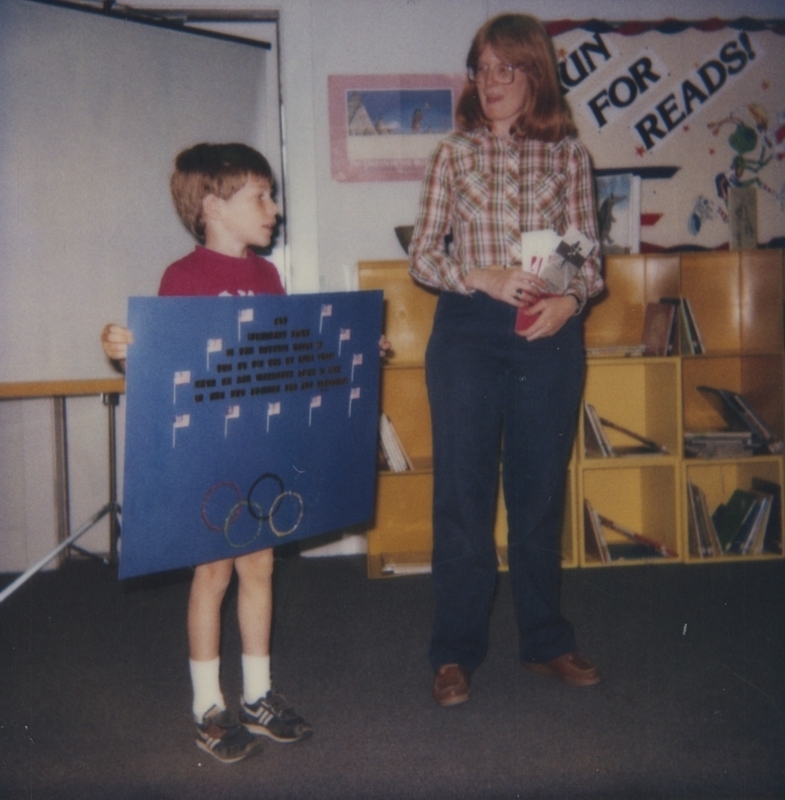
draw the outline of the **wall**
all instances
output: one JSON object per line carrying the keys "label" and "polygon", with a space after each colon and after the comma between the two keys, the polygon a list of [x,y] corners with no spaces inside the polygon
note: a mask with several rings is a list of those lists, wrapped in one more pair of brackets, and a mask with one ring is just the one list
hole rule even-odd
{"label": "wall", "polygon": [[[413,222],[419,188],[416,182],[341,184],[330,177],[327,80],[329,74],[363,74],[460,72],[472,33],[486,17],[507,10],[527,11],[545,19],[658,19],[669,17],[692,20],[710,17],[735,18],[741,15],[762,18],[783,17],[781,0],[750,0],[742,7],[729,0],[667,0],[654,4],[639,0],[617,1],[515,0],[323,0],[272,0],[267,6],[281,11],[282,90],[285,116],[285,173],[288,199],[287,230],[293,272],[290,287],[293,292],[350,289],[352,272],[358,260],[404,257],[393,231],[394,226]],[[264,3],[246,0],[170,0],[165,3],[146,0],[137,7],[257,8]],[[90,477],[77,492],[75,507],[94,510],[104,503],[105,490],[99,479]],[[104,450],[101,434],[77,458],[86,465],[100,462]],[[6,436],[0,416],[0,441],[11,439],[27,454],[31,444],[20,445],[20,436]],[[103,431],[104,409],[84,413],[89,417],[95,413],[95,429]],[[13,491],[22,495],[33,490],[24,484]],[[21,411],[4,414],[15,418],[18,426]],[[21,516],[11,508],[10,516],[17,520]],[[81,466],[71,463],[78,474]]]}
{"label": "wall", "polygon": [[[394,226],[413,223],[419,190],[417,182],[369,183],[338,183],[330,177],[327,75],[344,74],[462,72],[466,51],[474,31],[488,16],[508,10],[532,13],[545,20],[599,18],[608,20],[677,18],[691,20],[713,17],[734,19],[742,15],[761,18],[784,17],[782,4],[776,0],[760,0],[743,5],[725,0],[665,0],[659,3],[605,0],[571,2],[555,0],[490,0],[486,2],[438,0],[400,0],[382,3],[377,0],[313,0],[309,5],[310,44],[305,37],[288,37],[281,46],[284,57],[284,94],[289,120],[295,112],[313,120],[318,249],[320,286],[325,289],[349,289],[346,277],[358,260],[404,257],[393,231]],[[287,92],[286,71],[298,52],[311,63],[311,97],[299,81],[297,93]],[[281,2],[283,31],[287,32],[287,15],[294,5],[302,15],[304,2]],[[299,261],[297,237],[290,239],[295,269],[310,268]],[[295,165],[300,153],[291,146],[288,154],[290,168]],[[293,204],[289,215],[295,219],[300,210]]]}
{"label": "wall", "polygon": [[[743,16],[765,19],[785,17],[780,0],[751,0],[742,7],[731,0],[664,0],[656,4],[635,0],[527,0],[293,0],[273,0],[264,6],[281,11],[282,89],[286,129],[287,232],[293,271],[291,291],[343,290],[351,287],[351,274],[360,259],[400,258],[404,255],[394,235],[394,226],[413,223],[419,190],[418,182],[338,183],[330,176],[327,76],[331,74],[462,73],[465,54],[474,31],[488,17],[507,10],[531,13],[544,20],[597,18],[615,21],[623,19],[659,20],[669,17],[693,21],[712,17],[734,19]],[[251,0],[173,0],[165,5],[159,0],[141,0],[138,7],[257,8],[260,4]]]}

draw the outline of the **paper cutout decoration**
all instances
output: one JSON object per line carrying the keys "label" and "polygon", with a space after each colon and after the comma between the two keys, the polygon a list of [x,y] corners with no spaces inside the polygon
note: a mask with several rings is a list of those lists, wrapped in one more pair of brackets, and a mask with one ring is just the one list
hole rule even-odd
{"label": "paper cutout decoration", "polygon": [[195,565],[325,533],[367,521],[373,514],[379,398],[379,343],[382,315],[381,291],[293,296],[130,298],[128,320],[135,339],[127,357],[127,408],[120,578]]}

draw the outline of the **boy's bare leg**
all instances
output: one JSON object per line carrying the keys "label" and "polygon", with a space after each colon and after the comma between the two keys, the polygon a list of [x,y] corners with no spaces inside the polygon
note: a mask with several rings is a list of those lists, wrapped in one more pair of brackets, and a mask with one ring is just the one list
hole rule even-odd
{"label": "boy's bare leg", "polygon": [[243,654],[249,656],[269,657],[273,602],[272,594],[273,550],[269,548],[239,557],[234,561],[239,578],[238,601],[238,616]]}
{"label": "boy's bare leg", "polygon": [[272,689],[270,677],[270,642],[273,602],[272,576],[273,572],[273,550],[269,548],[236,559],[235,564],[239,578],[238,612],[243,650],[243,693],[239,715],[240,721],[252,733],[265,736],[279,742],[295,742],[307,737],[312,733],[312,728],[289,704],[284,695]]}
{"label": "boy's bare leg", "polygon": [[219,657],[221,618],[221,606],[232,575],[234,560],[230,558],[199,565],[195,569],[190,591],[188,610],[188,633],[190,658],[195,661],[210,661]]}
{"label": "boy's bare leg", "polygon": [[225,704],[220,685],[220,648],[221,606],[232,575],[233,559],[226,559],[196,566],[191,585],[188,608],[188,629],[190,669],[193,692],[193,703],[192,708],[197,724],[201,722],[206,714],[214,707],[224,710]]}

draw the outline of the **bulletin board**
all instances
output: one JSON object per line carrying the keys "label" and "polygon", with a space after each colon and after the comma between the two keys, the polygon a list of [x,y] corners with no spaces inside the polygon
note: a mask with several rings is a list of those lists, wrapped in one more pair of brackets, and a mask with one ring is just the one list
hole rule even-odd
{"label": "bulletin board", "polygon": [[303,539],[367,521],[373,514],[379,406],[379,341],[382,323],[382,292],[367,291],[311,295],[240,297],[139,297],[128,300],[128,321],[134,337],[127,359],[127,404],[120,575],[124,578],[203,563]]}
{"label": "bulletin board", "polygon": [[641,177],[641,251],[648,252],[670,249],[717,249],[729,245],[729,190],[733,187],[755,187],[759,246],[785,245],[785,80],[785,20],[767,22],[748,19],[729,21],[712,19],[699,22],[551,22],[547,27],[556,47],[560,78],[581,136],[593,156],[595,169],[608,172],[631,172]]}

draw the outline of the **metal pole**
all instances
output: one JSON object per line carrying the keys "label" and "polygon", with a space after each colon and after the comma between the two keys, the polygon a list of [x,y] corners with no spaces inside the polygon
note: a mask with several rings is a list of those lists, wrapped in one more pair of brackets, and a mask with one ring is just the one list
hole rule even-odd
{"label": "metal pole", "polygon": [[55,453],[56,457],[55,466],[55,497],[57,520],[57,541],[62,542],[69,538],[71,533],[70,526],[70,490],[66,403],[66,395],[53,396]]}
{"label": "metal pole", "polygon": [[113,565],[117,563],[118,549],[118,542],[120,531],[118,516],[120,508],[117,502],[116,426],[116,419],[115,410],[119,403],[119,393],[107,393],[103,395],[104,405],[108,407],[109,487],[109,499],[111,508],[109,524],[110,544],[109,563]]}
{"label": "metal pole", "polygon": [[87,522],[83,526],[41,559],[20,576],[0,593],[0,603],[1,603],[37,572],[41,569],[63,550],[71,545],[81,536],[101,519],[105,515],[111,512],[117,507],[110,503],[105,506],[99,511]]}

